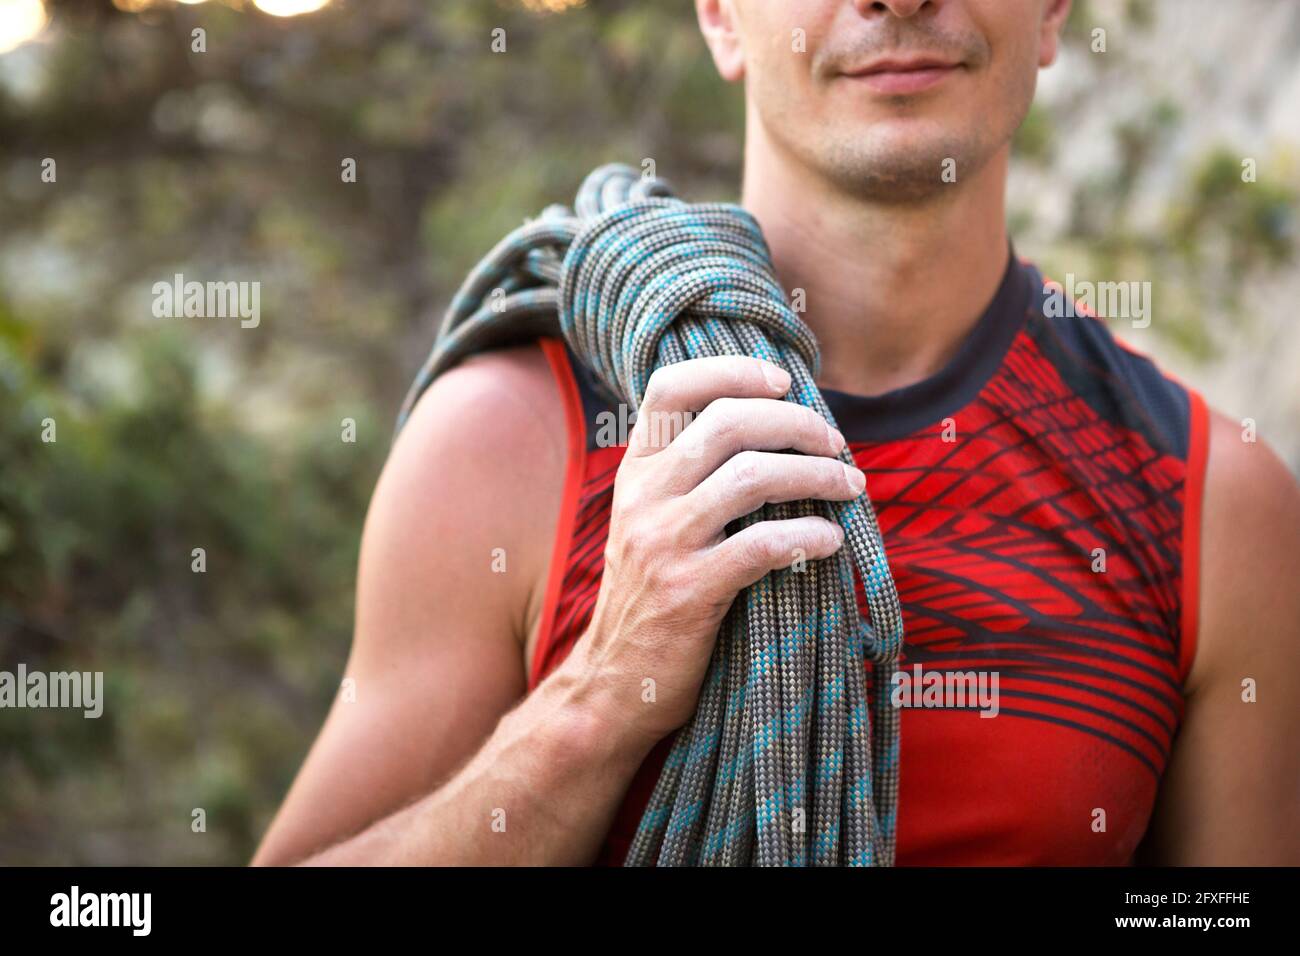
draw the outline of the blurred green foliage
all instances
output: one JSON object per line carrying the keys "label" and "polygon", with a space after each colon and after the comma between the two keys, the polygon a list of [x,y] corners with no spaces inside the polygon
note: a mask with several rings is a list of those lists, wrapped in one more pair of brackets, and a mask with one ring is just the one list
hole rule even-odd
{"label": "blurred green foliage", "polygon": [[[5,668],[103,670],[107,702],[101,719],[82,719],[79,711],[6,710],[0,728],[4,783],[0,791],[0,828],[5,862],[225,861],[245,855],[335,687],[347,638],[357,527],[383,450],[386,422],[365,418],[358,423],[359,444],[344,444],[325,412],[270,444],[234,424],[228,410],[200,399],[193,360],[182,337],[165,329],[131,344],[125,374],[139,384],[131,396],[80,402],[51,377],[22,362],[23,344],[9,323],[0,345],[0,405],[13,412],[0,418],[0,449],[6,478],[0,489],[0,612]],[[191,810],[204,807],[212,826],[201,838],[188,832]],[[204,548],[205,572],[192,572],[195,547]],[[54,442],[31,440],[52,421]]]}
{"label": "blurred green foliage", "polygon": [[[48,41],[10,55],[0,102],[0,669],[103,670],[108,703],[98,721],[67,710],[4,710],[0,720],[0,863],[240,863],[249,857],[337,690],[351,632],[355,562],[364,509],[384,458],[398,401],[430,343],[437,312],[467,269],[508,230],[552,202],[570,200],[585,170],[603,160],[651,157],[692,193],[735,196],[741,126],[738,92],[717,82],[685,5],[603,2],[557,17],[485,0],[368,0],[285,21],[212,3],[129,15],[104,2],[56,0]],[[189,279],[261,281],[261,325],[243,330],[234,320],[153,318],[151,286],[178,273]],[[491,29],[507,29],[507,54],[489,52]],[[42,158],[57,160],[57,183],[40,182]],[[207,53],[189,51],[194,27],[207,30]],[[343,158],[357,160],[357,183],[341,182]],[[341,441],[343,418],[357,420],[357,443]],[[206,833],[191,832],[193,809],[206,811]],[[190,570],[195,547],[206,549],[206,572]],[[41,441],[44,420],[54,419],[56,442]]]}

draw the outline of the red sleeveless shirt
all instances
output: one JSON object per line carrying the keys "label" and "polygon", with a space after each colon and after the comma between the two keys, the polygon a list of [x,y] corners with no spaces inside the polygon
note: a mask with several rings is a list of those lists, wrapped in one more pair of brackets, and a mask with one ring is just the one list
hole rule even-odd
{"label": "red sleeveless shirt", "polygon": [[[996,717],[988,719],[977,709],[922,705],[920,688],[907,695],[902,713],[897,853],[898,865],[1096,865],[1129,863],[1145,831],[1183,711],[1182,687],[1195,652],[1199,515],[1207,445],[1207,409],[1201,398],[1116,341],[1100,320],[1085,314],[1061,316],[1061,290],[1013,256],[999,290],[956,356],[937,375],[902,389],[871,397],[823,391],[859,467],[866,473],[904,614],[905,640],[900,669],[910,675],[975,671],[998,674]],[[542,343],[565,400],[570,452],[565,491],[529,686],[534,687],[567,656],[588,625],[601,581],[614,478],[622,456],[618,405],[558,339]],[[601,851],[599,863],[621,864],[671,741],[657,746],[635,777]]]}

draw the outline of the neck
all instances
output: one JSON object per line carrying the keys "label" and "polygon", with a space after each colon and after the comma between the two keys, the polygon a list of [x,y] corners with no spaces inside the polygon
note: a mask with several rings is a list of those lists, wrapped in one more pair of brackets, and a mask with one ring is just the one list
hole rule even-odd
{"label": "neck", "polygon": [[804,289],[807,310],[801,316],[820,341],[822,359],[819,386],[873,396],[912,384],[938,372],[957,351],[994,296],[1006,268],[1008,244],[1004,215],[1005,187],[1009,150],[1005,148],[966,181],[945,185],[936,197],[917,204],[880,204],[840,190],[767,142],[759,122],[748,124],[742,203],[763,227],[779,277],[787,290]]}

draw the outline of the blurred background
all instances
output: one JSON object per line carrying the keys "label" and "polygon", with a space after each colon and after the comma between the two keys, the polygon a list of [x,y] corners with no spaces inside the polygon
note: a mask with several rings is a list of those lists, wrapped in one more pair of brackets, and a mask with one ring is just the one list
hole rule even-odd
{"label": "blurred background", "polygon": [[[69,710],[0,710],[0,864],[242,864],[250,855],[336,693],[351,634],[354,565],[366,502],[382,464],[399,400],[430,343],[437,315],[465,271],[504,233],[554,200],[568,203],[586,171],[603,161],[652,159],[687,199],[736,199],[742,130],[740,93],[718,82],[685,0],[0,0],[0,669],[104,671],[107,703],[98,721]],[[1235,418],[1247,418],[1300,471],[1300,333],[1293,313],[1300,298],[1300,5],[1292,0],[1077,0],[1062,61],[1043,76],[1038,101],[1019,135],[1010,195],[1016,248],[1058,278],[1153,282],[1154,319],[1148,330],[1116,329]],[[261,323],[154,317],[152,285],[174,277],[261,282]],[[206,549],[206,572],[191,571],[194,547]],[[343,418],[356,421],[356,442],[341,441]],[[1243,159],[1255,160],[1256,182],[1242,184]],[[56,421],[57,442],[41,441],[44,419]],[[506,52],[491,52],[495,29],[505,30]],[[356,160],[356,182],[343,182],[344,160]]]}

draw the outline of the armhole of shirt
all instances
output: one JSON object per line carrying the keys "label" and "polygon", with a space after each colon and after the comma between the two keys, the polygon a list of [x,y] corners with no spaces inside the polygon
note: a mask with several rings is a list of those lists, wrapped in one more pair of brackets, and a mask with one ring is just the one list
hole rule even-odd
{"label": "armhole of shirt", "polygon": [[1198,638],[1201,565],[1202,508],[1209,439],[1209,415],[1207,406],[1200,394],[1189,388],[1189,440],[1184,501],[1182,555],[1182,605],[1179,652],[1180,681],[1185,684],[1194,660]]}
{"label": "armhole of shirt", "polygon": [[567,460],[562,502],[555,535],[538,635],[529,669],[528,687],[530,691],[541,681],[540,671],[554,637],[555,617],[565,575],[585,468],[586,442],[584,410],[574,373],[562,339],[542,338],[539,343],[555,378],[564,406],[567,435]]}

